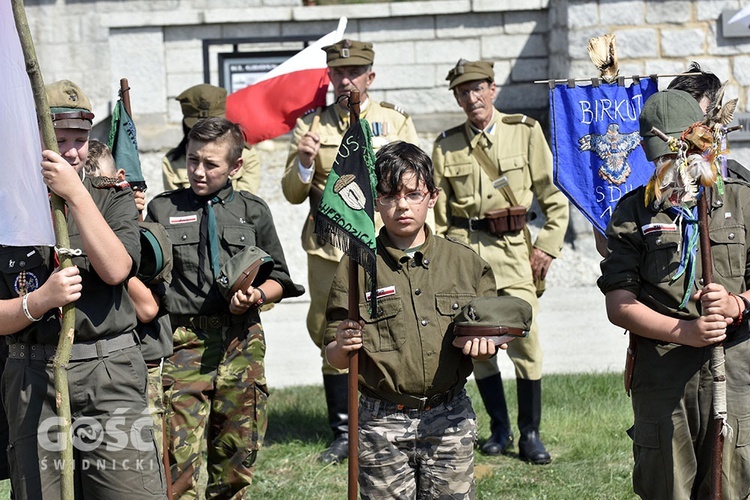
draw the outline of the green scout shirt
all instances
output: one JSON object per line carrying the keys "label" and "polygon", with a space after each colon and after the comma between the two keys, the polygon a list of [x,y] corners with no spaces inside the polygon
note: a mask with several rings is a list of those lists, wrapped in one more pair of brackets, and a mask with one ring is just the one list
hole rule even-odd
{"label": "green scout shirt", "polygon": [[[467,122],[444,132],[434,142],[433,157],[436,184],[443,190],[434,209],[437,234],[450,236],[467,244],[492,265],[498,289],[532,280],[529,251],[523,231],[505,234],[499,238],[484,231],[471,231],[452,226],[450,219],[454,216],[466,218],[481,217],[488,211],[511,206],[510,202],[501,191],[492,186],[492,180],[481,166],[475,151],[483,135],[475,132],[471,123]],[[487,135],[490,144],[488,155],[497,166],[497,177],[506,176],[517,202],[529,209],[535,195],[545,216],[546,220],[534,243],[535,247],[554,257],[560,256],[569,217],[567,198],[553,185],[551,153],[539,123],[522,115],[508,115],[495,110]]]}
{"label": "green scout shirt", "polygon": [[[370,395],[393,401],[393,395],[407,395],[419,397],[429,397],[462,387],[472,370],[472,360],[451,344],[453,337],[451,323],[454,316],[476,296],[496,295],[494,277],[491,267],[470,249],[459,243],[434,236],[426,225],[426,241],[412,258],[393,245],[383,228],[377,239],[377,287],[379,291],[378,308],[381,314],[376,318],[371,318],[369,312],[370,302],[365,295],[370,289],[363,270],[359,269],[359,314],[366,324],[364,332],[364,344],[359,357],[359,385]],[[348,277],[349,259],[343,259],[333,280],[326,315],[328,322],[325,339],[326,344],[335,340],[336,325],[348,316]]]}
{"label": "green scout shirt", "polygon": [[[282,180],[282,190],[287,200],[293,204],[301,204],[307,199],[312,186],[323,190],[343,137],[349,125],[349,112],[336,105],[331,105],[324,108],[320,108],[298,119],[295,127],[285,170]],[[388,143],[399,140],[415,144],[420,143],[411,118],[401,110],[388,103],[379,103],[370,99],[368,105],[361,113],[361,117],[370,123],[373,137],[372,142],[375,152]],[[317,132],[320,138],[320,147],[314,161],[314,173],[310,183],[303,183],[299,175],[299,163],[297,146],[302,136],[309,131],[315,116],[321,116]],[[340,261],[343,253],[331,244],[321,246],[314,232],[314,215],[309,213],[301,235],[303,249],[309,254],[316,255],[327,260]]]}
{"label": "green scout shirt", "polygon": [[[606,232],[608,239],[608,254],[601,264],[602,276],[596,282],[603,293],[621,289],[631,291],[639,301],[659,313],[682,319],[695,319],[700,315],[696,300],[690,299],[685,310],[679,309],[686,287],[685,274],[671,283],[679,266],[681,250],[684,244],[682,230],[675,221],[676,215],[666,211],[669,207],[669,201],[658,207],[646,207],[644,201],[645,187],[641,187],[622,198],[614,211]],[[725,193],[722,198],[714,191],[709,216],[709,232],[711,243],[714,281],[724,286],[728,291],[740,293],[746,290],[750,281],[748,254],[750,250],[750,235],[745,229],[750,217],[750,186],[739,181],[727,179],[725,183]],[[699,243],[696,255],[696,283],[700,280],[702,269]]]}
{"label": "green scout shirt", "polygon": [[[198,248],[200,240],[200,224],[203,216],[206,198],[197,197],[192,190],[183,188],[158,195],[149,203],[147,220],[157,222],[164,226],[172,242],[174,260],[171,283],[162,305],[171,314],[199,315],[228,314],[229,304],[219,293],[207,262],[207,279],[199,286]],[[257,246],[273,258],[275,263],[270,278],[280,283],[285,297],[300,295],[290,277],[281,244],[279,240],[270,210],[262,199],[245,191],[235,191],[229,183],[216,194],[223,202],[213,205],[219,234],[220,266],[246,246]],[[251,308],[249,312],[257,315],[257,309]]]}
{"label": "green scout shirt", "polygon": [[[243,165],[231,178],[234,189],[239,191],[243,190],[254,194],[258,194],[261,176],[261,164],[255,151],[252,147],[245,147],[242,153]],[[186,162],[186,158],[184,155],[172,161],[165,155],[162,160],[162,166],[164,190],[173,190],[184,187],[189,188],[190,186],[187,174]]]}
{"label": "green scout shirt", "polygon": [[[84,252],[83,255],[72,257],[72,264],[79,268],[83,286],[82,295],[75,303],[75,341],[90,341],[134,330],[137,321],[134,307],[125,287],[126,279],[123,283],[113,286],[105,283],[98,275]],[[23,286],[28,294],[45,282],[55,267],[53,249],[49,247],[0,247],[0,300],[18,297]],[[91,179],[87,177],[83,183],[105,220],[123,244],[133,262],[129,277],[134,276],[140,261],[140,233],[137,221],[138,215],[131,188],[93,188]],[[34,323],[12,336],[12,341],[57,345],[60,326],[57,308],[45,312],[42,320]],[[67,225],[71,249],[84,249],[81,236],[73,217],[67,217]]]}

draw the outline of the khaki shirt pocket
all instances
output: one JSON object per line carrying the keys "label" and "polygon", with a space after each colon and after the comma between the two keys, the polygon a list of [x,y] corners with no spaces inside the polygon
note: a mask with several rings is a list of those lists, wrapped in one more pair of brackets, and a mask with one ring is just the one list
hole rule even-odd
{"label": "khaki shirt pocket", "polygon": [[[230,247],[237,247],[237,251],[238,251],[247,246],[254,246],[256,242],[255,232],[252,226],[248,225],[240,225],[238,226],[226,226],[223,228],[222,237],[223,241]],[[237,252],[233,251],[229,253],[233,255]]]}
{"label": "khaki shirt pocket", "polygon": [[377,299],[377,317],[370,317],[370,301],[359,303],[360,317],[365,321],[366,327],[363,342],[365,349],[370,352],[386,352],[400,349],[405,342],[407,334],[400,296],[393,296]]}
{"label": "khaki shirt pocket", "polygon": [[709,237],[711,241],[713,268],[715,272],[725,278],[738,278],[744,276],[746,251],[745,244],[745,227],[741,225],[733,225],[716,228],[712,227],[709,233]]}
{"label": "khaki shirt pocket", "polygon": [[468,160],[467,162],[447,165],[444,170],[444,175],[450,184],[457,202],[462,205],[473,200],[477,193],[474,178],[474,164]]}
{"label": "khaki shirt pocket", "polygon": [[678,232],[663,232],[649,234],[644,237],[644,242],[646,247],[646,251],[642,268],[644,272],[643,276],[646,281],[657,283],[661,283],[668,282],[675,274],[679,267],[680,261],[680,245],[682,242],[682,235]]}
{"label": "khaki shirt pocket", "polygon": [[189,224],[182,224],[175,226],[165,227],[167,233],[172,243],[173,249],[175,267],[181,266],[184,273],[188,274],[197,273],[198,267],[198,253],[197,249],[200,239],[199,223],[191,223]]}
{"label": "khaki shirt pocket", "polygon": [[525,154],[511,156],[498,159],[499,177],[506,176],[510,187],[515,191],[525,191],[530,189],[530,176],[526,174],[528,167],[528,160]]}
{"label": "khaki shirt pocket", "polygon": [[471,293],[435,293],[435,306],[438,313],[438,319],[441,332],[446,333],[455,317],[476,295]]}

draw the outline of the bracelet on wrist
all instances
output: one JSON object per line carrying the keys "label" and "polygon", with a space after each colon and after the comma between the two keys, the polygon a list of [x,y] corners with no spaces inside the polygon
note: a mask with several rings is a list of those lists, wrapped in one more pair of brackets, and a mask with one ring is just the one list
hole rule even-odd
{"label": "bracelet on wrist", "polygon": [[22,302],[22,308],[25,315],[31,322],[36,322],[40,321],[43,317],[43,315],[38,318],[34,318],[31,314],[28,307],[28,298],[30,294],[31,293],[26,293],[28,294],[23,295]]}
{"label": "bracelet on wrist", "polygon": [[264,292],[261,288],[256,288],[256,290],[260,293],[260,297],[254,304],[256,308],[262,306],[267,300],[267,298]]}

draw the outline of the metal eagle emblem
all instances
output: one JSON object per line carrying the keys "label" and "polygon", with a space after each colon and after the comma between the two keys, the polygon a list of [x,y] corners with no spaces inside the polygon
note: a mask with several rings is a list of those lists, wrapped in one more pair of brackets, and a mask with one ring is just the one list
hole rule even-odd
{"label": "metal eagle emblem", "polygon": [[579,150],[584,151],[593,151],[603,162],[598,171],[600,177],[616,185],[624,184],[632,170],[627,158],[640,142],[640,133],[637,131],[626,134],[619,133],[619,124],[611,123],[604,134],[587,134],[579,139]]}

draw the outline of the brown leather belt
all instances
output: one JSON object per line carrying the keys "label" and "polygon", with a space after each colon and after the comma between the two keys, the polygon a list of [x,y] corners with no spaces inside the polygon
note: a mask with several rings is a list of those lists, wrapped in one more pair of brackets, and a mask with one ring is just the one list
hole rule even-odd
{"label": "brown leather belt", "polygon": [[228,326],[232,324],[232,315],[226,314],[202,315],[191,315],[171,314],[170,319],[172,327],[183,327],[187,326],[202,330],[207,329],[217,329],[224,326]]}

